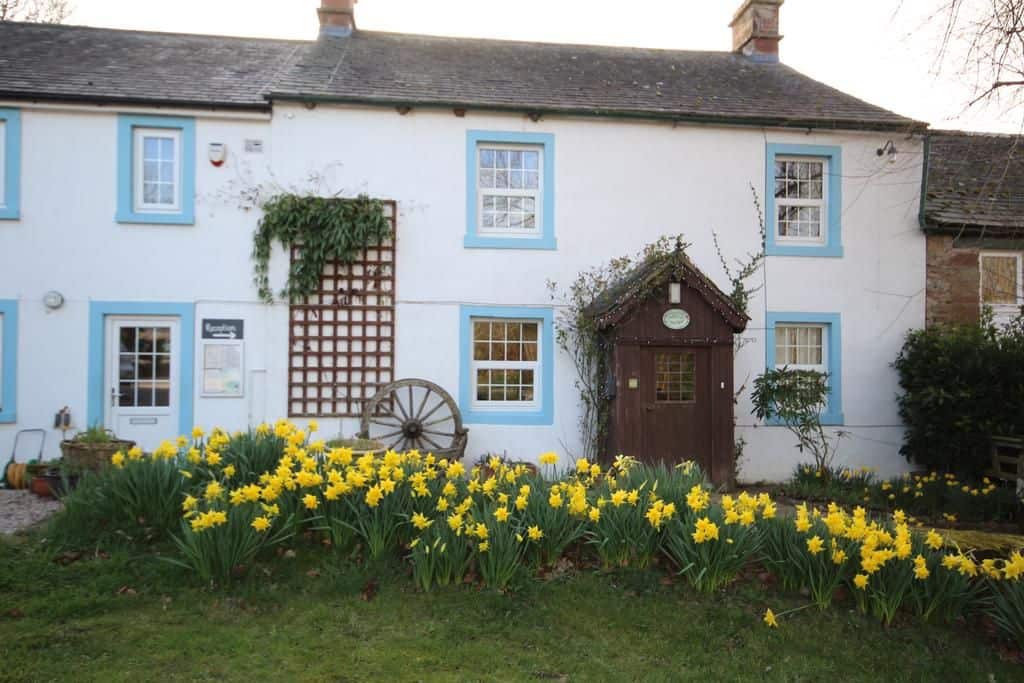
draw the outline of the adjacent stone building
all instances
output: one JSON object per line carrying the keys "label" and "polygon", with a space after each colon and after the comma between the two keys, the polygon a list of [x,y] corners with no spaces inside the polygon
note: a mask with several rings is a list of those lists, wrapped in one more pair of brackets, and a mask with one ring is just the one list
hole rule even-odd
{"label": "adjacent stone building", "polygon": [[1022,258],[1024,254],[1024,136],[933,130],[928,136],[920,223],[927,235],[926,317],[928,324],[978,321],[983,304],[991,307],[997,321],[1004,321],[1017,314],[1024,301]]}

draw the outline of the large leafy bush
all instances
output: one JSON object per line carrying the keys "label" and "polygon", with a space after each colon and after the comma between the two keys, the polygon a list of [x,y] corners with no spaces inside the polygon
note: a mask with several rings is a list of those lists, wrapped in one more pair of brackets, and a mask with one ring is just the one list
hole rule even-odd
{"label": "large leafy bush", "polygon": [[1024,318],[1020,317],[999,329],[986,314],[979,323],[972,325],[942,325],[910,332],[894,365],[898,372],[902,393],[898,398],[900,414],[906,428],[902,453],[911,461],[925,467],[977,477],[989,467],[989,438],[994,435],[1024,435]]}

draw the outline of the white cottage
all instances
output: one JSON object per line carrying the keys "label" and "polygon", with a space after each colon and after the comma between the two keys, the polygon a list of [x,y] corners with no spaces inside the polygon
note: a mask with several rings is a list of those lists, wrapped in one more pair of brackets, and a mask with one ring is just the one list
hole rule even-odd
{"label": "white cottage", "polygon": [[[647,392],[637,405],[702,402],[737,392],[734,436],[746,441],[741,476],[746,480],[786,478],[800,458],[786,429],[751,418],[750,383],[765,367],[785,362],[829,371],[832,393],[823,420],[849,433],[840,459],[888,474],[904,469],[893,360],[908,329],[924,326],[925,240],[917,225],[924,126],[816,82],[778,61],[780,0],[745,0],[733,19],[733,51],[703,52],[549,44],[381,33],[355,29],[354,0],[323,0],[319,38],[303,42],[0,23],[0,453],[8,453],[18,429],[49,428],[48,457],[58,455],[54,414],[66,405],[76,426],[102,424],[148,447],[198,425],[239,429],[283,416],[317,419],[326,434],[354,434],[363,401],[385,382],[410,376],[431,380],[451,393],[469,430],[468,458],[494,451],[527,460],[546,450],[580,451],[579,402],[571,360],[555,348],[549,280],[568,283],[581,271],[637,250],[662,235],[684,233],[691,262],[710,282],[729,287],[712,240],[716,232],[728,260],[759,249],[753,186],[766,213],[766,256],[728,374],[702,362],[700,343],[646,355],[653,365],[616,380],[616,393]],[[276,188],[369,195],[389,202],[396,232],[393,247],[368,251],[353,279],[325,272],[322,304],[261,303],[252,279],[253,189]],[[650,449],[696,458],[703,422],[696,422]],[[282,251],[272,257],[271,282],[283,283],[290,256]],[[676,304],[667,288],[659,305],[686,312],[690,286]],[[653,387],[659,367],[673,390],[662,397]],[[680,410],[663,419],[694,420]]]}

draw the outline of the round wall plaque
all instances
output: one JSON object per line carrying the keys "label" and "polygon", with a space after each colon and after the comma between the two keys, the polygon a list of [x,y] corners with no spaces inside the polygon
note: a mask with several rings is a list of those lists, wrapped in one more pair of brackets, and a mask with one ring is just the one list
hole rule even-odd
{"label": "round wall plaque", "polygon": [[662,322],[666,328],[674,330],[681,330],[686,328],[690,323],[691,319],[689,313],[682,309],[676,308],[667,310],[662,317]]}

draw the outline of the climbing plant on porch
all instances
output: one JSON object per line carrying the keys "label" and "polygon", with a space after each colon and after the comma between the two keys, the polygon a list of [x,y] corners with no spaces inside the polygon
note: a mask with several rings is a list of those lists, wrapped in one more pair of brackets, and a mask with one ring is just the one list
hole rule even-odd
{"label": "climbing plant on porch", "polygon": [[[567,353],[572,360],[576,373],[575,385],[580,394],[581,410],[579,422],[584,450],[581,456],[593,460],[599,458],[607,438],[611,411],[611,401],[605,386],[608,373],[608,346],[598,327],[597,321],[587,311],[597,298],[625,279],[639,264],[667,260],[675,254],[682,254],[688,245],[678,236],[663,236],[634,255],[615,258],[606,263],[581,272],[564,291],[553,281],[546,282],[552,301],[562,302],[555,321],[555,340],[558,347]],[[633,295],[643,299],[651,292],[640,283],[640,290],[632,289]]]}

